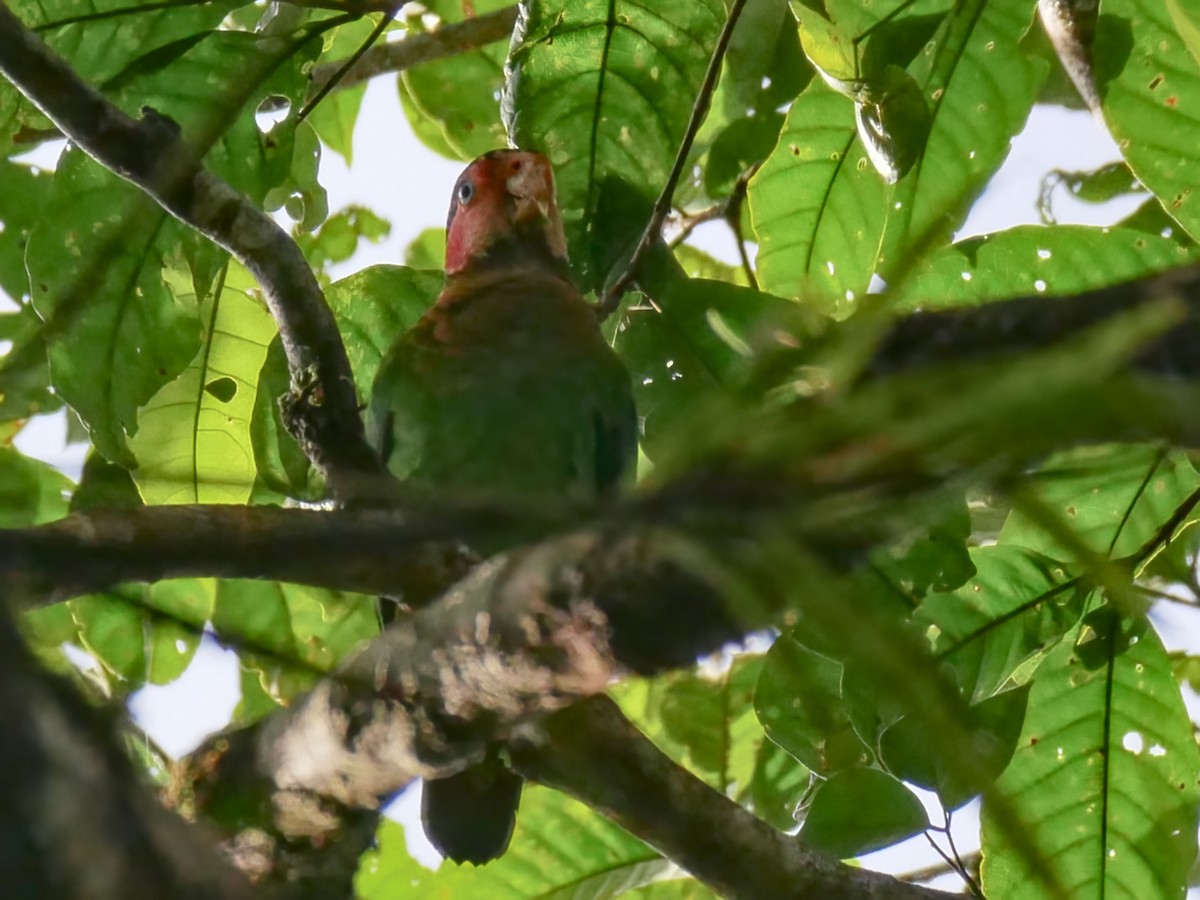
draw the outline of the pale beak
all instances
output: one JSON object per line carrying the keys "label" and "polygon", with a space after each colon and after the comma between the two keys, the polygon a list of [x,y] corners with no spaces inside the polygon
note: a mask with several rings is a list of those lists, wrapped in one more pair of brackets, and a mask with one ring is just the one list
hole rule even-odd
{"label": "pale beak", "polygon": [[507,179],[506,186],[509,194],[515,201],[515,222],[527,221],[535,216],[543,219],[549,218],[553,202],[554,193],[553,176],[548,166],[536,161],[530,161],[516,174]]}

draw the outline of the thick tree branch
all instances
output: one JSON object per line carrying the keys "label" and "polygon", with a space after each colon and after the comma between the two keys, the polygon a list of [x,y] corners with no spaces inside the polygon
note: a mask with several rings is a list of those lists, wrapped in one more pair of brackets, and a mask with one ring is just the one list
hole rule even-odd
{"label": "thick tree branch", "polygon": [[32,657],[4,607],[0,607],[0,718],[6,731],[0,745],[0,830],[0,875],[6,896],[78,898],[93,900],[159,900],[163,898],[248,900],[252,895],[248,882],[223,859],[200,828],[165,810],[137,774],[118,740],[113,719],[85,702],[71,685],[49,673]]}
{"label": "thick tree branch", "polygon": [[[445,24],[433,31],[411,34],[395,42],[378,44],[363,54],[338,82],[332,90],[343,90],[382,74],[402,71],[424,63],[476,49],[511,37],[517,16],[517,5],[450,24]],[[317,95],[342,67],[342,60],[319,64],[311,73],[312,88],[310,96]]]}
{"label": "thick tree branch", "polygon": [[510,745],[515,768],[529,779],[571,794],[641,838],[726,898],[752,900],[769,897],[781,900],[824,900],[831,897],[852,897],[867,900],[929,900],[954,896],[940,891],[903,883],[889,876],[846,865],[808,849],[794,837],[777,830],[677,765],[631,724],[608,697],[596,697],[546,719],[539,726],[522,731]]}
{"label": "thick tree branch", "polygon": [[[317,510],[211,505],[183,505],[83,512],[29,530],[0,530],[0,586],[20,588],[27,601],[42,605],[108,589],[121,582],[188,577],[258,578],[370,593],[409,593],[432,560],[421,551],[433,544],[445,544],[480,535],[506,533],[518,539],[541,536],[561,521],[548,514],[540,524],[534,515],[521,517],[489,507],[445,505],[439,510]],[[456,569],[457,552],[440,550],[452,572]]]}
{"label": "thick tree branch", "polygon": [[128,117],[85,83],[5,6],[0,6],[0,71],[72,140],[101,164],[142,189],[170,213],[230,252],[252,272],[264,289],[267,302],[279,326],[293,382],[285,416],[302,447],[340,497],[373,496],[387,480],[381,463],[366,441],[350,367],[334,319],[312,273],[297,246],[280,227],[242,195],[204,169],[181,138],[177,125],[147,109],[141,121]]}

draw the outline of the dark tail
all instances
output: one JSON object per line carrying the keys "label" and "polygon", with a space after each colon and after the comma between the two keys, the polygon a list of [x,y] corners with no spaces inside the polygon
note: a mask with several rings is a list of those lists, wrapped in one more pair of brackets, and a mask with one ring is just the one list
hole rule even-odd
{"label": "dark tail", "polygon": [[426,835],[438,851],[458,864],[468,862],[481,865],[501,856],[507,848],[513,832],[523,781],[521,777],[510,770],[498,756],[492,754],[483,762],[451,777],[425,782],[423,790],[422,821]]}

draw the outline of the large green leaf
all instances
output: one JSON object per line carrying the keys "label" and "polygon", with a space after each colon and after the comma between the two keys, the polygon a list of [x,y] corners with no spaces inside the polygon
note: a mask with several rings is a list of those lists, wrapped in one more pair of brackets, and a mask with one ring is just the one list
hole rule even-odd
{"label": "large green leaf", "polygon": [[[186,367],[200,346],[201,330],[193,297],[176,289],[180,279],[163,273],[189,263],[196,293],[205,294],[222,254],[147,200],[140,192],[72,150],[61,159],[50,200],[30,239],[27,254],[35,308],[46,319],[51,369],[55,387],[87,424],[97,447],[111,459],[133,466],[125,437],[136,430],[136,410]],[[291,118],[263,136],[245,102],[268,92],[298,99],[307,87],[296,58],[280,69],[280,62],[295,55],[295,43],[230,33],[193,44],[184,53],[146,60],[120,84],[120,97],[130,106],[150,105],[180,121],[184,135],[205,148],[222,135],[207,163],[235,186],[261,201],[272,185],[291,177]]]}
{"label": "large green leaf", "polygon": [[766,657],[754,697],[755,711],[768,737],[815,772],[826,774],[870,763],[872,754],[855,731],[843,694],[843,664],[806,647],[788,634],[776,640]]}
{"label": "large green leaf", "polygon": [[1138,179],[1161,200],[1165,208],[1195,237],[1200,236],[1200,205],[1194,193],[1200,178],[1200,167],[1195,150],[1200,138],[1200,62],[1189,51],[1187,41],[1172,18],[1167,0],[1106,0],[1097,26],[1093,51],[1101,92],[1104,117],[1124,156]]}
{"label": "large green leaf", "polygon": [[510,138],[516,145],[545,152],[556,167],[559,197],[576,268],[588,290],[604,277],[588,248],[601,182],[610,177],[620,178],[649,199],[661,192],[681,141],[716,38],[724,22],[725,6],[720,0],[584,0],[580,2],[542,0],[528,4],[522,39],[509,56],[513,74],[508,87],[511,110],[507,111]]}
{"label": "large green leaf", "polygon": [[[242,503],[248,499],[257,472],[249,433],[259,375],[276,328],[248,273],[239,265],[230,263],[218,282],[218,288],[203,306],[206,339],[183,374],[163,387],[138,411],[139,430],[129,443],[138,464],[133,476],[145,503]],[[190,289],[190,279],[176,288],[181,295]]]}
{"label": "large green leaf", "polygon": [[[1053,457],[1033,477],[1031,487],[1037,497],[1068,524],[1075,539],[1095,554],[1120,558],[1135,553],[1168,522],[1188,496],[1200,486],[1200,477],[1185,454],[1150,446],[1103,446],[1076,450]],[[1063,561],[1076,556],[1076,550],[1040,525],[1038,518],[1017,507],[1003,527],[1000,543],[1020,545]]]}
{"label": "large green leaf", "polygon": [[[508,41],[500,41],[481,48],[459,53],[410,68],[402,72],[398,83],[405,111],[414,125],[414,132],[432,149],[451,158],[469,160],[482,153],[505,145],[505,131],[501,119],[499,98],[504,84],[504,67],[508,46]],[[435,0],[425,5],[447,23],[463,20],[464,5],[460,0]],[[482,15],[510,6],[509,0],[476,0],[472,4],[475,15]]]}
{"label": "large green leaf", "polygon": [[807,845],[840,858],[847,858],[890,845],[925,830],[930,825],[924,808],[916,796],[893,776],[876,769],[850,769],[835,774],[816,790],[799,837]]}
{"label": "large green leaf", "polygon": [[970,550],[977,574],[954,592],[929,594],[915,614],[916,622],[925,629],[934,651],[953,666],[964,693],[974,701],[990,697],[1017,675],[1018,670],[1060,639],[1075,624],[1082,613],[1079,587],[1062,565],[1033,551],[1011,546],[991,546]]}
{"label": "large green leaf", "polygon": [[1166,236],[1118,227],[1104,228],[1061,226],[1025,226],[963,241],[929,255],[914,267],[913,274],[893,296],[901,308],[935,309],[1035,293],[1056,294],[1075,294],[1120,282],[1128,281],[1196,261],[1197,251]]}
{"label": "large green leaf", "polygon": [[45,463],[22,455],[15,447],[0,445],[0,528],[18,528],[39,524],[66,516],[67,508],[66,496],[72,486],[70,479]]}
{"label": "large green leaf", "polygon": [[[169,54],[184,46],[215,28],[237,3],[230,0],[200,4],[174,5],[170,8],[140,8],[129,0],[11,0],[10,9],[29,27],[44,27],[41,35],[48,45],[69,62],[75,72],[89,82],[99,85],[117,78],[139,59],[157,53]],[[11,151],[10,135],[24,125],[40,128],[50,124],[5,80],[0,80],[0,149]],[[76,17],[116,11],[130,9],[129,13],[54,27],[45,27]]]}
{"label": "large green leaf", "polygon": [[615,687],[611,693],[634,723],[667,754],[718,790],[754,808],[759,815],[786,829],[795,825],[790,813],[809,783],[808,769],[768,739],[751,705],[762,663],[762,657],[746,655],[735,658],[728,669],[719,675],[710,676],[697,672],[671,673],[652,680],[633,680]]}
{"label": "large green leaf", "polygon": [[1033,5],[1029,0],[963,0],[935,38],[936,52],[922,54],[912,68],[932,107],[933,121],[926,150],[894,191],[878,273],[888,282],[906,271],[914,252],[948,240],[989,178],[1007,156],[1012,136],[1023,127],[1048,69],[1045,63],[1026,54],[1018,44],[1030,25]]}
{"label": "large green leaf", "polygon": [[886,215],[883,203],[884,188],[855,138],[852,102],[823,83],[814,80],[792,105],[774,151],[749,184],[748,199],[754,231],[758,240],[757,270],[762,287],[771,293],[798,298],[824,312],[848,312],[867,286],[875,264]]}
{"label": "large green leaf", "polygon": [[[1123,623],[1105,607],[1088,616],[1070,639],[1051,652],[1035,673],[1027,717],[1014,759],[996,785],[996,794],[1024,823],[1024,832],[1040,851],[1039,861],[1075,900],[1182,896],[1196,849],[1198,778],[1200,767],[1190,722],[1159,638],[1144,620]],[[1017,900],[1055,896],[1029,871],[1028,862],[1012,852],[1008,836],[997,829],[990,802],[985,798],[982,828],[984,889],[990,900]]]}
{"label": "large green leaf", "polygon": [[364,900],[390,900],[394,898],[454,898],[458,900],[525,900],[529,898],[573,898],[577,900],[602,900],[651,883],[674,869],[672,864],[632,836],[581,803],[545,788],[526,786],[512,843],[502,858],[482,868],[459,867],[444,863],[437,871],[430,871],[408,855],[402,825],[384,819],[379,832],[378,848],[363,855],[356,881],[356,895]]}
{"label": "large green leaf", "polygon": [[843,317],[853,311],[877,271],[886,278],[911,261],[913,247],[946,239],[985,180],[1006,155],[1011,135],[1023,125],[1045,66],[1026,57],[1016,44],[1029,23],[1031,4],[1026,0],[967,0],[956,8],[910,67],[933,110],[933,123],[924,154],[894,189],[887,186],[873,168],[854,130],[854,103],[823,83],[813,83],[793,104],[775,150],[749,186],[749,203],[759,246],[758,266],[763,287],[772,293],[799,298],[825,312]]}
{"label": "large green leaf", "polygon": [[137,408],[148,401],[159,387],[179,374],[200,347],[200,329],[192,289],[178,296],[164,277],[164,270],[183,263],[182,243],[198,240],[133,188],[95,165],[77,150],[70,150],[59,163],[53,195],[28,244],[27,261],[33,284],[33,306],[46,322],[50,369],[55,389],[88,425],[94,444],[107,456],[132,468],[134,461],[126,445],[126,435],[136,430]]}
{"label": "large green leaf", "polygon": [[313,675],[330,671],[358,642],[378,634],[377,597],[275,582],[222,580],[218,583],[215,606],[211,619],[218,636],[238,648],[274,655],[276,663],[290,664]]}

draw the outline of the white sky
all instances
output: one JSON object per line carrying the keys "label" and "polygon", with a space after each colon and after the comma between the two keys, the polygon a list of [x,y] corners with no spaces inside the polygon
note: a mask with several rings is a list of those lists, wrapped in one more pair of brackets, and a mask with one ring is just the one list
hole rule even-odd
{"label": "white sky", "polygon": [[[353,166],[348,168],[340,156],[327,150],[322,161],[322,181],[328,190],[331,212],[350,204],[365,205],[392,222],[391,235],[379,245],[364,244],[355,258],[334,268],[336,278],[375,263],[402,263],[405,246],[426,227],[443,224],[450,190],[464,164],[439,157],[415,140],[401,109],[392,79],[380,78],[369,84],[356,132]],[[1037,221],[1036,204],[1043,175],[1050,169],[1088,170],[1120,158],[1115,145],[1088,113],[1038,106],[1024,132],[1014,139],[1011,155],[972,210],[958,236],[972,236]],[[145,687],[128,704],[136,720],[168,752],[181,756],[228,722],[239,695],[236,657],[208,636],[186,674],[172,685]],[[77,477],[85,447],[65,447],[65,418],[60,414],[36,419],[17,437],[17,446],[27,454],[47,460]],[[1126,198],[1099,208],[1074,201],[1061,188],[1055,195],[1055,213],[1061,223],[1110,224],[1139,206],[1139,198]],[[869,868],[901,872],[937,862],[936,856],[921,836],[863,859]],[[1155,613],[1170,647],[1200,651],[1200,622],[1195,611],[1169,607]],[[735,246],[725,227],[716,221],[697,230],[692,242],[727,262],[737,262]],[[966,853],[978,848],[978,811],[975,804],[957,814],[955,832],[959,850]],[[416,824],[418,806],[415,792],[407,792],[393,808],[393,815],[406,824]],[[423,862],[437,860],[418,827],[407,828],[411,849]],[[45,147],[28,158],[40,165],[51,167],[59,149]],[[958,880],[949,876],[937,885],[957,890]],[[926,795],[935,822],[940,819],[932,795]]]}

